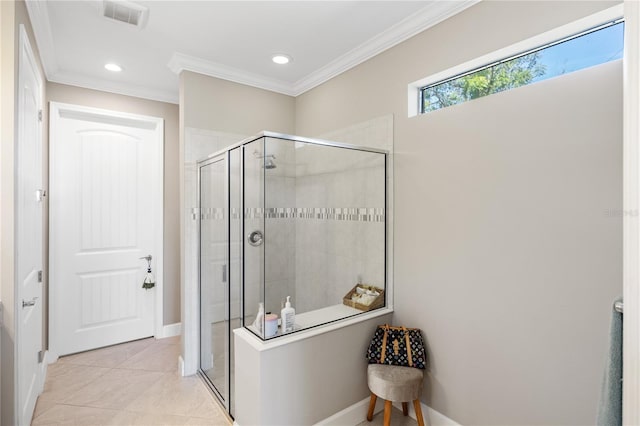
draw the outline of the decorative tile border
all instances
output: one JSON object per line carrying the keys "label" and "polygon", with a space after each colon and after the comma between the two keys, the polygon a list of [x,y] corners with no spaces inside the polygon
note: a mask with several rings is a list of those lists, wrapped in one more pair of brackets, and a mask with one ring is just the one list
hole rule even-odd
{"label": "decorative tile border", "polygon": [[[281,208],[246,208],[244,216],[245,219],[300,219],[323,220],[347,221],[370,222],[385,222],[385,208],[335,208],[283,207]],[[224,208],[208,208],[203,209],[200,216],[202,220],[224,220]],[[234,207],[231,211],[231,219],[240,219],[239,210]]]}
{"label": "decorative tile border", "polygon": [[245,209],[245,219],[259,219],[263,218],[270,219],[306,219],[325,220],[348,221],[373,222],[385,222],[385,208],[321,208],[317,207],[313,208],[307,207],[286,207],[284,208],[264,208]]}
{"label": "decorative tile border", "polygon": [[201,210],[200,214],[201,220],[223,220],[225,217],[224,213],[225,209],[223,208],[205,208]]}

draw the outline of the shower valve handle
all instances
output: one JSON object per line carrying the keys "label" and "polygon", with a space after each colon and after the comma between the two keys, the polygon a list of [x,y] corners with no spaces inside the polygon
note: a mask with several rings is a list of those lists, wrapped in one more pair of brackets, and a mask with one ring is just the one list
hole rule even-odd
{"label": "shower valve handle", "polygon": [[263,235],[261,231],[257,230],[255,230],[249,234],[247,238],[250,245],[255,246],[259,246],[262,244],[263,240]]}

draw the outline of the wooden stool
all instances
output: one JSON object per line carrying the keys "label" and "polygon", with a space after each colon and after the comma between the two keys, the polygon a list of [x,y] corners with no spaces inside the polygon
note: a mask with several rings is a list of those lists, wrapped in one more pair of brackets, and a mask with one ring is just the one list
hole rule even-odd
{"label": "wooden stool", "polygon": [[424,421],[421,408],[420,400],[423,384],[423,371],[416,368],[374,364],[369,364],[367,374],[369,388],[371,392],[371,396],[367,418],[368,422],[372,420],[377,398],[378,397],[385,399],[384,416],[384,425],[389,426],[391,417],[392,401],[402,402],[403,414],[408,416],[408,401],[413,401],[414,407],[416,413],[417,421],[419,426],[424,426]]}

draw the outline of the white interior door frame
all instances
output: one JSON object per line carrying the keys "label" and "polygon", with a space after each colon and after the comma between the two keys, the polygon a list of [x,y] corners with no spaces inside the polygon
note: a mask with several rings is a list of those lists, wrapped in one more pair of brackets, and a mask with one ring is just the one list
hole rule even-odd
{"label": "white interior door frame", "polygon": [[[154,304],[154,334],[157,339],[163,336],[163,304],[164,300],[163,269],[163,264],[164,188],[164,122],[162,118],[83,106],[56,102],[50,102],[50,178],[58,160],[55,156],[55,145],[60,142],[56,140],[58,119],[61,114],[87,118],[96,121],[114,124],[120,124],[129,122],[144,123],[155,132],[155,142],[157,150],[156,161],[150,161],[143,166],[149,168],[149,174],[153,177],[153,181],[159,183],[159,187],[152,191],[153,197],[151,209],[157,212],[157,221],[153,223],[154,240],[153,245],[154,273],[156,294]],[[55,319],[58,311],[65,308],[61,306],[56,306],[52,297],[49,308],[49,324],[50,336],[54,336]],[[59,354],[56,350],[54,341],[50,341],[51,361],[55,361]],[[56,263],[52,261],[50,252],[50,277],[55,276]],[[50,248],[53,240],[50,237]],[[51,197],[56,197],[52,192]],[[52,281],[51,285],[55,285]]]}
{"label": "white interior door frame", "polygon": [[640,4],[635,0],[625,0],[624,5],[625,22],[623,87],[624,97],[623,194],[623,286],[624,308],[623,319],[624,323],[623,332],[623,425],[640,425],[640,245],[640,125],[638,118],[640,114]]}

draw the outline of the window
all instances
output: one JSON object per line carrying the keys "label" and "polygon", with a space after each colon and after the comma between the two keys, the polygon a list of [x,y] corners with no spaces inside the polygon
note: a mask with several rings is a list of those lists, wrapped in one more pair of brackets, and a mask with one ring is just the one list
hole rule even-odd
{"label": "window", "polygon": [[621,19],[583,32],[492,63],[419,88],[420,113],[426,113],[492,94],[529,84],[596,65],[622,58],[624,25]]}

